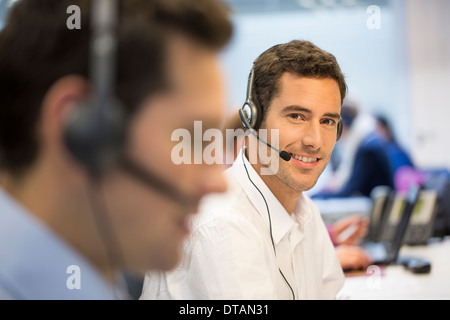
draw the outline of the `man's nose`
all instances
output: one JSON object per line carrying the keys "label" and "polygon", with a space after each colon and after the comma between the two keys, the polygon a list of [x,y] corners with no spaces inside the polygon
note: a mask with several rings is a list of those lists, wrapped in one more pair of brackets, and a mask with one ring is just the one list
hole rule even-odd
{"label": "man's nose", "polygon": [[320,123],[316,123],[312,122],[307,126],[306,126],[303,132],[303,135],[302,142],[304,146],[309,148],[315,150],[319,149],[322,143],[322,137]]}

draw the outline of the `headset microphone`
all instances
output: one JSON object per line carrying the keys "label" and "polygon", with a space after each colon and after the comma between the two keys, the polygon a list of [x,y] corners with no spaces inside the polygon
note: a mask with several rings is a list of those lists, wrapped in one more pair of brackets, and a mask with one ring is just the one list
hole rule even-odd
{"label": "headset microphone", "polygon": [[288,152],[284,151],[282,151],[280,152],[280,156],[283,160],[288,161],[290,161],[292,157],[291,156]]}
{"label": "headset microphone", "polygon": [[143,167],[131,158],[124,155],[120,162],[120,167],[128,174],[145,185],[159,192],[163,195],[179,204],[179,205],[187,207],[195,205],[195,198],[187,194],[182,191],[176,186],[171,184],[160,177],[153,172]]}
{"label": "headset microphone", "polygon": [[256,132],[260,125],[262,121],[262,112],[261,108],[257,102],[252,99],[253,84],[254,76],[254,71],[253,67],[249,75],[247,90],[247,95],[245,103],[239,111],[240,118],[243,125],[252,134],[260,141],[277,152],[282,159],[287,162],[291,160],[291,156],[288,152],[279,150],[271,145],[266,141],[260,138]]}
{"label": "headset microphone", "polygon": [[245,128],[248,129],[251,134],[255,136],[258,140],[266,145],[271,148],[279,154],[280,158],[287,162],[291,160],[291,155],[286,151],[281,151],[274,147],[266,141],[260,138],[259,136],[253,128],[251,128],[249,123],[242,109],[240,109],[239,112],[240,117],[242,122],[243,123]]}

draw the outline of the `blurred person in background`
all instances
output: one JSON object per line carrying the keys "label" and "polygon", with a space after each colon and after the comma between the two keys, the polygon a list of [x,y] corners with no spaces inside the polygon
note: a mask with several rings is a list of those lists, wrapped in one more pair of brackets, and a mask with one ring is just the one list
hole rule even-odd
{"label": "blurred person in background", "polygon": [[414,166],[410,157],[406,152],[400,145],[395,137],[393,130],[387,118],[380,114],[375,115],[377,130],[381,137],[386,143],[388,153],[391,163],[392,175],[394,175],[401,167],[405,166],[414,167]]}
{"label": "blurred person in background", "polygon": [[355,104],[344,104],[342,108],[343,127],[344,127],[342,139],[336,149],[336,156],[338,159],[334,162],[337,167],[336,172],[333,176],[329,184],[322,190],[317,193],[312,195],[312,198],[326,198],[360,196],[369,197],[372,190],[377,186],[388,186],[393,188],[393,178],[391,164],[387,150],[385,141],[376,130],[374,119],[371,115],[361,112]]}
{"label": "blurred person in background", "polygon": [[[327,228],[331,239],[335,247],[338,258],[342,268],[344,271],[351,270],[364,270],[373,263],[373,260],[365,250],[359,246],[367,234],[368,232],[369,219],[357,215],[354,215],[341,218],[337,221],[331,224],[327,225]],[[349,228],[352,228],[352,233],[347,234]]]}
{"label": "blurred person in background", "polygon": [[376,128],[380,135],[381,139],[385,141],[387,154],[388,154],[391,165],[391,173],[395,190],[403,192],[406,192],[411,184],[416,184],[421,185],[425,182],[426,176],[424,173],[416,169],[410,156],[400,144],[396,138],[392,127],[387,117],[381,114],[375,114],[376,124]]}
{"label": "blurred person in background", "polygon": [[[14,6],[0,35],[0,299],[106,299],[129,298],[120,275],[123,270],[139,273],[155,269],[168,270],[178,263],[181,243],[188,233],[188,218],[197,211],[199,200],[208,193],[226,191],[221,165],[174,165],[170,153],[175,143],[171,141],[172,131],[181,128],[192,129],[194,120],[204,120],[204,128],[220,126],[224,109],[224,94],[218,54],[230,39],[232,28],[226,8],[214,0],[122,0],[118,9],[116,82],[111,93],[121,101],[120,109],[111,109],[111,104],[105,107],[109,112],[121,110],[126,124],[124,128],[124,145],[117,160],[104,167],[89,167],[81,160],[86,154],[76,154],[68,142],[77,119],[91,120],[94,126],[103,126],[106,121],[91,117],[83,118],[84,112],[92,112],[92,105],[83,106],[87,99],[95,100],[97,94],[90,64],[92,28],[91,19],[97,23],[102,17],[92,17],[92,0],[70,1],[81,9],[81,30],[69,30],[66,24],[68,2],[59,0],[22,0]],[[89,134],[86,143],[98,138]],[[100,129],[96,133],[106,133]]]}

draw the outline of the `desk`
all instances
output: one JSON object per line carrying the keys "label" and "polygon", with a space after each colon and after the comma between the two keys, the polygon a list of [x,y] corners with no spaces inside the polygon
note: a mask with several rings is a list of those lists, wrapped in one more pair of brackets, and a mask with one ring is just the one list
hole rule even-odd
{"label": "desk", "polygon": [[424,258],[431,262],[431,272],[428,274],[414,274],[407,270],[402,266],[394,265],[386,267],[380,276],[373,271],[367,276],[347,277],[343,288],[337,298],[357,300],[405,300],[414,299],[418,300],[433,299],[437,299],[450,300],[450,237],[440,242],[435,242],[425,246],[404,246],[400,251],[400,255],[407,255]]}

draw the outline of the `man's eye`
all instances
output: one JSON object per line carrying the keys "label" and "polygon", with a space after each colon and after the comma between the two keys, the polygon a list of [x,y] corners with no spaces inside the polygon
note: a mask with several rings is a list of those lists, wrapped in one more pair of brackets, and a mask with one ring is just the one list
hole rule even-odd
{"label": "man's eye", "polygon": [[289,116],[291,119],[298,120],[302,120],[303,118],[301,114],[289,114]]}
{"label": "man's eye", "polygon": [[336,121],[332,119],[324,119],[323,118],[322,123],[328,126],[334,126],[336,125]]}

